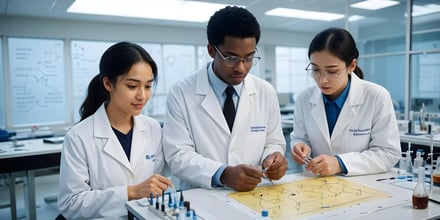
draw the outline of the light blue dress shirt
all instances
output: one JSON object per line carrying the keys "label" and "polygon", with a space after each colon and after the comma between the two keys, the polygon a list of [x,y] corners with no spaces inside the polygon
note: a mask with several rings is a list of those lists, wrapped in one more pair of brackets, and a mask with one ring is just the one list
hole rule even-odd
{"label": "light blue dress shirt", "polygon": [[[208,78],[210,85],[214,92],[216,96],[219,103],[219,107],[220,105],[223,110],[224,103],[226,99],[225,89],[226,89],[228,85],[215,75],[215,74],[212,68],[212,64],[211,62],[208,66]],[[215,187],[220,187],[225,185],[221,182],[220,178],[227,166],[228,165],[224,164],[218,169],[212,178],[212,186]],[[244,82],[241,83],[233,86],[235,91],[233,98],[235,108],[236,110],[239,102],[240,95],[239,97],[239,95],[241,91],[243,83]]]}

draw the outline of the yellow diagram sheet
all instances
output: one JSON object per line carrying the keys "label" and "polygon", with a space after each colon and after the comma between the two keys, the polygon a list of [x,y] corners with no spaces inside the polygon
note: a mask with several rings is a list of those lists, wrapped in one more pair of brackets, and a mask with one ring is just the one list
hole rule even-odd
{"label": "yellow diagram sheet", "polygon": [[284,184],[258,187],[250,192],[233,192],[229,194],[229,197],[248,207],[258,213],[265,209],[269,211],[269,216],[273,219],[296,219],[315,214],[350,206],[355,206],[361,203],[391,197],[391,195],[363,185],[334,176],[328,177],[315,177],[291,182]]}

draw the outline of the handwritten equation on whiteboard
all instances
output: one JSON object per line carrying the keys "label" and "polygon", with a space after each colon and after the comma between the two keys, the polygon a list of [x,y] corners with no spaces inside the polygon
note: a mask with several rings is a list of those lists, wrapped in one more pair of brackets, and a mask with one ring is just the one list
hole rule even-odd
{"label": "handwritten equation on whiteboard", "polygon": [[9,54],[10,86],[12,114],[12,125],[30,125],[54,123],[66,121],[66,89],[64,62],[64,45],[62,40],[50,39],[18,38],[8,38]]}

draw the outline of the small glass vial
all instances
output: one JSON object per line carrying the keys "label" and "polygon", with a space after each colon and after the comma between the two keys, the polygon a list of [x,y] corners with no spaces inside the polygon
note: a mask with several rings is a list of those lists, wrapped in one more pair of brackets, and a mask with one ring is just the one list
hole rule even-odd
{"label": "small glass vial", "polygon": [[414,160],[413,167],[414,177],[417,178],[418,176],[418,169],[419,167],[423,167],[424,163],[422,156],[423,154],[423,150],[419,149],[418,149],[416,153],[416,158]]}
{"label": "small glass vial", "polygon": [[427,208],[428,204],[428,194],[425,187],[424,182],[424,177],[425,171],[424,167],[419,167],[418,171],[418,175],[419,177],[416,185],[413,192],[412,199],[413,208],[418,209],[423,209]]}

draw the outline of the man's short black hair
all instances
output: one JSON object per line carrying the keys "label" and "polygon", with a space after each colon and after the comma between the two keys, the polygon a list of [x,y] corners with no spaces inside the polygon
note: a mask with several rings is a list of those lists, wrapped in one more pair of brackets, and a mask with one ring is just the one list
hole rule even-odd
{"label": "man's short black hair", "polygon": [[255,37],[257,45],[260,38],[260,26],[255,16],[250,12],[247,9],[235,6],[228,6],[224,8],[219,10],[212,15],[208,23],[207,28],[207,36],[209,44],[216,46],[223,44],[225,36],[239,37],[242,38]]}

